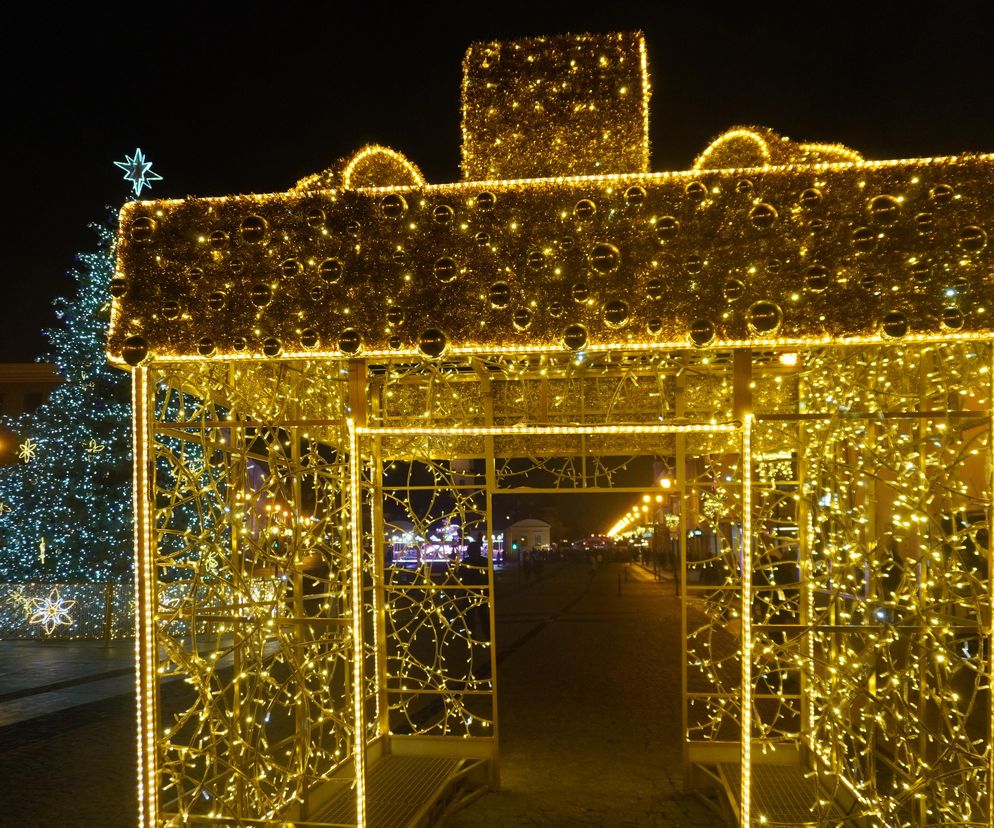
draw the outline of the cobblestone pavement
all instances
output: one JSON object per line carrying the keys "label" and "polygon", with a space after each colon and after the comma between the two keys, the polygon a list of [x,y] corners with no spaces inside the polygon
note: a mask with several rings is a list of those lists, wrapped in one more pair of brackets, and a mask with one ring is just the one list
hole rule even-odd
{"label": "cobblestone pavement", "polygon": [[[511,828],[518,826],[716,826],[716,817],[700,801],[681,792],[680,725],[679,603],[670,584],[661,585],[639,568],[610,564],[592,578],[585,564],[570,564],[548,569],[544,578],[523,585],[509,572],[498,592],[498,644],[502,790],[489,793],[449,820],[449,828]],[[134,701],[130,695],[119,695],[0,728],[0,825],[21,828],[123,828],[136,825]]]}
{"label": "cobblestone pavement", "polygon": [[[505,652],[498,674],[501,792],[487,794],[451,819],[448,828],[511,828],[515,826],[715,826],[720,824],[714,812],[693,796],[682,793],[681,742],[680,605],[669,583],[661,584],[639,568],[613,563],[591,578],[586,566],[568,565],[538,585],[522,589],[498,603],[497,647]],[[525,645],[515,648],[511,643],[529,627],[532,631]],[[535,620],[545,620],[536,633]]]}

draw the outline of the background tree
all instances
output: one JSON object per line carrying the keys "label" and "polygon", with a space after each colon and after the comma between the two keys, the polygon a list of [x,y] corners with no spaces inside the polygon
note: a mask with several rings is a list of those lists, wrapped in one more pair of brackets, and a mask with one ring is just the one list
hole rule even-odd
{"label": "background tree", "polygon": [[133,549],[131,496],[130,385],[128,374],[108,364],[103,350],[110,311],[109,282],[114,271],[116,213],[105,224],[92,224],[98,238],[97,250],[77,255],[77,264],[68,274],[75,282],[75,295],[55,300],[58,325],[46,333],[53,350],[38,361],[53,362],[64,381],[36,411],[2,419],[4,425],[19,441],[17,464],[0,468],[0,581],[125,581],[131,578]]}

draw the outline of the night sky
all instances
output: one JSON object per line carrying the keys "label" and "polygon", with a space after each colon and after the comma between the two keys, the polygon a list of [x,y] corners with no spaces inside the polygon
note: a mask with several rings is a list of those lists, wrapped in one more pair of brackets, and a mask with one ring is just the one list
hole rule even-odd
{"label": "night sky", "polygon": [[[409,156],[433,183],[458,179],[460,60],[469,41],[572,31],[644,30],[653,74],[652,169],[685,169],[712,138],[731,125],[757,123],[800,140],[844,142],[871,158],[900,158],[994,149],[994,3],[933,4],[927,17],[908,14],[909,3],[744,4],[740,11],[719,14],[711,4],[610,3],[597,15],[567,11],[581,4],[411,4],[416,10],[398,15],[388,3],[323,3],[316,12],[290,3],[89,4],[67,13],[42,2],[5,15],[1,56],[6,164],[2,260],[5,301],[0,302],[0,361],[32,360],[47,348],[40,330],[54,323],[51,300],[73,289],[65,274],[76,252],[92,249],[95,237],[86,227],[126,200],[130,191],[113,162],[141,147],[164,180],[155,184],[152,197],[280,191],[369,142],[385,143]],[[343,18],[334,12],[341,7],[361,7]]]}

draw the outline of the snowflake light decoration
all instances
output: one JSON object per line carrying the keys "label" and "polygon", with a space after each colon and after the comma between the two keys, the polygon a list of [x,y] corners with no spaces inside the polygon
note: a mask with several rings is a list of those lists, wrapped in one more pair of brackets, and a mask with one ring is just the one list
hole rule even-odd
{"label": "snowflake light decoration", "polygon": [[32,613],[34,609],[33,600],[27,596],[24,586],[19,585],[12,588],[6,599],[7,604],[25,613]]}
{"label": "snowflake light decoration", "polygon": [[728,505],[726,501],[726,492],[722,489],[718,489],[713,492],[703,492],[701,496],[701,509],[702,515],[711,525],[715,524],[728,513]]}
{"label": "snowflake light decoration", "polygon": [[86,451],[91,455],[96,455],[102,452],[106,449],[105,445],[100,443],[95,439],[90,439],[89,443],[86,446]]}
{"label": "snowflake light decoration", "polygon": [[205,567],[210,574],[217,575],[220,570],[221,564],[221,559],[215,547],[210,547],[206,550],[206,554],[203,559]]}
{"label": "snowflake light decoration", "polygon": [[30,462],[35,458],[38,444],[29,437],[24,443],[20,444],[18,451],[18,457],[26,463]]}
{"label": "snowflake light decoration", "polygon": [[125,157],[125,161],[112,162],[116,166],[125,171],[124,180],[132,182],[132,189],[135,196],[140,196],[144,187],[152,188],[150,182],[162,180],[161,176],[151,170],[152,164],[146,160],[141,148],[136,148],[134,155]]}
{"label": "snowflake light decoration", "polygon": [[55,628],[60,625],[71,626],[73,621],[68,612],[77,602],[73,600],[68,600],[61,597],[57,587],[53,587],[49,594],[46,598],[32,598],[34,612],[29,620],[29,624],[39,624],[44,628],[46,635],[51,635]]}
{"label": "snowflake light decoration", "polygon": [[789,457],[773,457],[769,458],[761,458],[756,464],[758,479],[764,483],[774,483],[778,481],[788,481],[792,479],[793,475],[793,465]]}

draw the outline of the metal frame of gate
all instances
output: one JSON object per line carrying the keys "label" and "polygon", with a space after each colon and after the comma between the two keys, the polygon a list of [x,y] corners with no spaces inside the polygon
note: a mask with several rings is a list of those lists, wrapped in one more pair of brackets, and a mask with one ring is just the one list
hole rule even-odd
{"label": "metal frame of gate", "polygon": [[[377,520],[357,493],[375,490],[375,474],[353,460],[361,444],[435,425],[416,457],[457,457],[459,435],[553,437],[602,427],[609,434],[741,421],[749,449],[674,432],[685,650],[685,766],[688,785],[721,787],[741,824],[992,825],[991,578],[992,246],[989,154],[876,162],[837,144],[799,144],[760,128],[733,128],[706,148],[687,171],[649,172],[647,51],[638,33],[541,38],[471,46],[463,66],[464,181],[431,186],[400,153],[374,146],[280,194],[130,203],[122,211],[108,356],[134,370],[139,795],[143,824],[309,824],[357,790],[349,822],[363,824],[367,744],[388,745],[391,725],[376,684],[385,661],[377,605]],[[550,109],[544,95],[555,88],[566,96]],[[472,651],[476,640],[460,626],[455,635]],[[803,792],[798,801],[776,802],[784,790]],[[582,82],[560,85],[565,66]],[[436,800],[460,793],[439,783]]]}
{"label": "metal frame of gate", "polygon": [[[221,588],[163,576],[170,563],[181,565],[164,548],[178,511],[162,499],[175,467],[161,465],[166,448],[185,457],[179,471],[202,471],[212,447],[224,455],[214,461],[224,469],[214,486],[226,499],[218,512],[228,515],[235,504],[247,504],[253,493],[247,468],[252,454],[267,457],[266,484],[279,477],[281,462],[274,452],[301,460],[301,436],[328,423],[298,415],[292,420],[241,419],[227,404],[219,415],[201,400],[189,403],[196,414],[163,421],[170,408],[144,368],[135,371],[136,523],[139,596],[139,737],[143,812],[149,824],[266,824],[289,819],[300,825],[426,824],[482,783],[495,787],[498,779],[495,651],[493,639],[481,643],[490,656],[483,674],[452,687],[451,676],[421,677],[422,687],[410,686],[413,671],[391,670],[387,663],[421,667],[433,659],[407,655],[391,613],[412,610],[396,608],[392,598],[405,589],[431,593],[431,607],[457,608],[461,599],[439,601],[442,593],[466,594],[465,585],[427,580],[395,586],[384,577],[382,492],[384,440],[436,439],[478,446],[470,452],[487,462],[484,511],[489,520],[493,495],[500,491],[494,467],[494,439],[558,441],[676,437],[698,434],[733,435],[740,426],[716,424],[631,424],[578,426],[435,428],[362,426],[349,419],[333,427],[346,441],[346,463],[337,472],[347,483],[337,520],[348,543],[343,562],[347,572],[335,605],[328,586],[319,613],[307,615],[306,572],[286,570],[295,587],[282,596],[238,588],[237,568],[260,573],[258,550],[252,552],[252,534],[265,539],[267,527],[250,529],[254,511],[234,515],[213,542],[231,559],[217,571]],[[350,671],[339,689],[345,754],[305,780],[306,768],[301,765],[295,782],[286,767],[283,778],[301,792],[296,797],[264,790],[265,769],[274,763],[263,742],[227,770],[209,771],[220,757],[249,737],[230,732],[242,711],[262,702],[271,713],[278,707],[268,686],[250,683],[258,673],[276,675],[279,664],[294,666],[293,706],[321,704],[323,696],[305,693],[310,671],[325,672],[336,660]],[[207,725],[185,740],[178,725],[167,726],[169,675],[179,675],[202,689],[174,718],[178,723],[196,717]],[[404,717],[424,729],[398,733],[395,697],[420,693],[440,698],[443,716]],[[325,624],[341,630],[345,646],[323,662],[313,655],[295,663],[291,650],[314,645],[301,631]],[[460,733],[466,696],[484,697],[488,710]],[[194,578],[209,580],[203,566],[209,547],[201,540],[195,549]],[[277,435],[264,456],[255,445],[268,430]],[[493,631],[492,572],[490,568],[485,601]],[[307,751],[299,731],[286,742],[294,752]],[[301,508],[300,480],[282,484],[297,489],[291,508]],[[197,659],[198,640],[207,638],[208,659]],[[386,769],[393,757],[406,757],[401,772]],[[195,435],[181,449],[174,443],[183,432]],[[423,603],[414,607],[422,619],[432,614]],[[239,725],[243,733],[252,733],[252,716]],[[191,375],[186,375],[184,395],[194,390]],[[270,616],[254,642],[263,612]],[[307,546],[309,539],[299,534],[293,544]],[[295,728],[307,725],[305,719],[297,711]],[[166,369],[158,371],[160,385],[171,373]],[[177,390],[165,385],[166,400]],[[370,822],[370,808],[380,815]]]}

